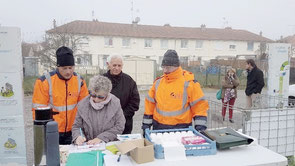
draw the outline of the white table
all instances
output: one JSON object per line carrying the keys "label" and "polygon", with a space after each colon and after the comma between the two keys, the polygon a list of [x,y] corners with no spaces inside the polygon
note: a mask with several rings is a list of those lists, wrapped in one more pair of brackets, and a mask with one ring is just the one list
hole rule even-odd
{"label": "white table", "polygon": [[[252,144],[243,146],[235,147],[227,150],[217,151],[217,155],[197,156],[187,156],[187,160],[179,161],[167,161],[164,159],[156,159],[152,162],[142,164],[138,164],[129,156],[130,162],[131,160],[131,165],[136,166],[140,165],[141,166],[167,166],[165,165],[174,166],[231,166],[247,166],[251,165],[266,166],[286,166],[288,163],[287,158],[281,155],[259,145],[258,145],[255,140]],[[103,151],[106,155],[114,155],[107,150]],[[120,142],[111,142],[106,145],[116,144]]]}
{"label": "white table", "polygon": [[[152,162],[141,164],[137,164],[130,156],[131,163],[135,166],[139,165],[142,166],[163,166],[167,165],[172,166],[190,166],[190,165],[194,166],[198,165],[199,166],[224,166],[222,165],[231,166],[243,166],[247,165],[247,166],[251,165],[268,166],[286,166],[288,163],[287,158],[281,155],[254,143],[250,144],[252,145],[235,147],[227,150],[217,151],[217,155],[199,156],[187,156],[187,160],[181,161],[165,161],[165,159],[156,159]],[[106,155],[110,155],[109,151],[105,151]]]}
{"label": "white table", "polygon": [[[236,166],[249,165],[272,166],[270,165],[279,166],[286,166],[288,163],[287,158],[283,156],[265,148],[259,145],[248,145],[250,146],[236,147],[228,150],[218,151],[216,155],[200,156],[188,156],[186,161],[176,161],[170,162],[163,159],[157,159],[153,162],[142,164],[139,166],[161,166],[165,165],[174,166],[187,166],[192,165],[197,166],[195,165],[206,166],[218,166],[216,165],[225,166]],[[140,165],[136,164],[131,158],[133,165]]]}

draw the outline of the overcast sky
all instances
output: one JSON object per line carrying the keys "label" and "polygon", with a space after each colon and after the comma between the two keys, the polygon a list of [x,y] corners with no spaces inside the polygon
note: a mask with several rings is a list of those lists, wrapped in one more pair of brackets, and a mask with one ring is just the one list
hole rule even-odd
{"label": "overcast sky", "polygon": [[92,20],[93,10],[94,12],[94,17],[100,21],[106,22],[127,23],[131,23],[132,18],[140,17],[139,24],[152,25],[163,25],[168,23],[172,26],[191,27],[199,27],[203,24],[210,28],[221,28],[229,26],[235,29],[244,29],[258,34],[261,30],[264,36],[274,40],[279,39],[281,35],[286,36],[295,34],[295,0],[133,0],[133,12],[131,11],[132,5],[132,0],[0,0],[0,22],[1,26],[16,26],[21,28],[22,32],[22,37],[24,41],[29,42],[41,41],[45,31],[52,28],[52,20],[56,19],[58,26],[76,20]]}

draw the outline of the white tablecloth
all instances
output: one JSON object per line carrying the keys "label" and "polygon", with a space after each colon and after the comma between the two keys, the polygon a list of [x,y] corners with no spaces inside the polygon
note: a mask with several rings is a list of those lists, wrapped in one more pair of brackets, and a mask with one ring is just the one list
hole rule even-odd
{"label": "white tablecloth", "polygon": [[[197,166],[195,165],[206,166],[219,166],[217,165],[224,166],[230,166],[255,165],[259,165],[272,166],[270,165],[279,166],[287,166],[287,158],[283,156],[265,148],[259,145],[249,145],[251,146],[246,146],[233,148],[228,150],[218,151],[216,155],[200,156],[188,156],[186,161],[176,161],[170,162],[163,159],[157,159],[153,162],[142,164],[139,166],[161,166],[165,165],[174,166],[187,166],[191,165]],[[138,165],[133,160],[132,161],[133,165]]]}
{"label": "white tablecloth", "polygon": [[[250,145],[235,147],[227,150],[217,151],[217,155],[199,156],[187,156],[187,160],[179,161],[165,161],[165,159],[156,159],[152,162],[142,164],[138,164],[129,156],[128,156],[131,162],[131,165],[136,166],[138,165],[143,166],[162,166],[166,165],[173,166],[197,166],[195,165],[202,166],[225,166],[223,165],[230,166],[247,166],[251,165],[266,166],[286,166],[288,163],[287,158],[281,155],[259,145],[255,142]],[[114,155],[107,150],[103,151],[106,155]],[[109,145],[114,144],[113,142],[106,144]]]}

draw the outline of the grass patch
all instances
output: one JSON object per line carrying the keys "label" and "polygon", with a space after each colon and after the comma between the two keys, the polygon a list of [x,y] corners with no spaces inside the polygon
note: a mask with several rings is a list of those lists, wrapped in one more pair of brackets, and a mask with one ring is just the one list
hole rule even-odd
{"label": "grass patch", "polygon": [[288,162],[288,166],[295,166],[294,156],[287,156]]}
{"label": "grass patch", "polygon": [[27,95],[31,95],[33,94],[34,84],[35,82],[38,77],[24,77],[23,84],[24,94]]}
{"label": "grass patch", "polygon": [[11,91],[7,93],[2,93],[1,91],[0,96],[6,97],[10,97],[14,95],[14,92]]}

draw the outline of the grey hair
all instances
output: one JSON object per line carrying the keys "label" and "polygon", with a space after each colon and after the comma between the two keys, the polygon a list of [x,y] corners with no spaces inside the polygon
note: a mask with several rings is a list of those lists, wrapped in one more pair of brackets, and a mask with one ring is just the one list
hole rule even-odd
{"label": "grey hair", "polygon": [[97,75],[90,78],[89,85],[89,90],[93,92],[97,92],[101,91],[105,92],[110,93],[112,88],[112,84],[110,80],[107,77],[99,75]]}
{"label": "grey hair", "polygon": [[110,55],[109,57],[108,55],[107,62],[110,63],[112,59],[121,59],[123,63],[123,57],[120,55]]}

